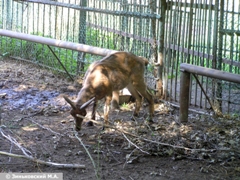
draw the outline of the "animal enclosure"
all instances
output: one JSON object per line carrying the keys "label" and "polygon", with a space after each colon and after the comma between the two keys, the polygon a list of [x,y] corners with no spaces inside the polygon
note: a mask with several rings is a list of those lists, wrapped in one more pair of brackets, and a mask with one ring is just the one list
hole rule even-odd
{"label": "animal enclosure", "polygon": [[[180,65],[184,63],[205,67],[216,70],[232,73],[239,77],[240,59],[240,9],[239,0],[102,0],[0,0],[0,172],[63,172],[64,180],[87,179],[91,180],[100,179],[140,179],[184,179],[197,180],[202,179],[237,180],[240,176],[239,146],[240,142],[240,84],[208,77],[197,74],[190,79],[190,111],[187,123],[181,123],[179,116],[180,76]],[[153,123],[147,122],[148,104],[144,101],[136,121],[131,120],[134,109],[134,103],[121,104],[121,110],[109,112],[109,127],[102,132],[103,112],[104,102],[100,101],[96,113],[97,119],[93,127],[87,122],[91,116],[92,107],[88,107],[86,117],[83,121],[81,131],[77,133],[74,129],[74,120],[70,114],[70,107],[64,100],[64,94],[71,99],[76,99],[77,94],[81,88],[82,78],[90,64],[103,58],[106,52],[125,51],[147,58],[150,62],[145,71],[145,81],[149,88],[155,95]],[[215,108],[223,112],[223,116],[214,117],[208,99],[213,103]],[[81,51],[76,47],[91,47],[86,51]],[[64,168],[54,167],[54,163],[60,163]],[[21,155],[28,159],[12,157],[14,155]],[[49,39],[48,43],[42,39]],[[77,83],[71,80],[78,79]]]}

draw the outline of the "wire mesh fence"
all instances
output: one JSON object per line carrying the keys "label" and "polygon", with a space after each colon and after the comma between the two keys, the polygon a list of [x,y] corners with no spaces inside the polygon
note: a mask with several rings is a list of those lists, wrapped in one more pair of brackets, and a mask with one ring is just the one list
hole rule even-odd
{"label": "wire mesh fence", "polygon": [[[240,94],[240,85],[236,83],[226,81],[212,78],[204,76],[196,76],[198,77],[191,76],[190,97],[190,103],[193,107],[197,107],[198,111],[199,110],[203,108],[206,109],[209,113],[214,112],[217,114],[224,112],[224,114],[228,114],[237,115],[239,116]],[[221,91],[218,90],[221,89]],[[200,81],[200,86],[199,84]]]}
{"label": "wire mesh fence", "polygon": [[[145,0],[141,1],[135,0],[120,0],[116,1],[110,0],[59,0],[55,1],[41,0],[27,0],[23,1],[9,0],[2,0],[0,3],[0,28],[4,29],[73,42],[99,47],[121,51],[129,51],[149,59],[150,64],[147,68],[146,78],[148,85],[152,89],[156,89],[157,79],[163,80],[163,88],[167,93],[166,99],[173,102],[179,102],[180,71],[179,70],[180,63],[186,62],[192,64],[239,74],[240,62],[240,6],[238,1],[224,0],[179,0],[169,1]],[[19,59],[23,59],[41,65],[45,66],[60,72],[64,71],[58,60],[64,65],[69,73],[74,75],[79,74],[83,74],[90,63],[102,57],[72,50],[46,46],[41,44],[24,41],[1,36],[0,47],[2,56],[7,56]],[[227,102],[229,108],[233,103],[225,98],[231,98],[232,92],[232,87],[239,87],[224,81],[219,82],[210,80],[206,77],[201,77],[200,81],[207,90],[212,89],[209,95],[213,100],[218,98],[219,102]],[[191,96],[193,97],[191,103],[194,107],[198,107],[208,109],[209,105],[204,98],[204,96],[194,79],[191,84],[192,90]],[[156,52],[163,53],[163,62],[161,63]],[[222,99],[221,94],[227,97]],[[236,104],[240,104],[235,99]]]}
{"label": "wire mesh fence", "polygon": [[[61,40],[81,43],[99,47],[123,51],[130,51],[138,55],[144,56],[149,58],[151,54],[151,34],[150,18],[156,15],[149,13],[149,6],[143,4],[139,4],[135,2],[121,1],[99,1],[95,0],[89,1],[83,1],[77,0],[71,1],[67,0],[57,1],[9,1],[3,0],[1,6],[2,15],[1,20],[1,28],[20,32],[48,37]],[[79,53],[76,59],[80,62],[88,61],[84,54]],[[78,69],[83,70],[85,65],[80,63]]]}
{"label": "wire mesh fence", "polygon": [[[169,91],[170,96],[174,102],[179,101],[180,78],[179,68],[180,64],[185,62],[192,64],[238,74],[240,65],[239,62],[239,42],[240,38],[239,34],[239,15],[240,7],[238,2],[234,1],[203,1],[169,1],[166,19],[166,28],[167,30],[165,36],[165,71],[167,75],[166,78],[166,87]],[[228,104],[227,106],[223,105],[223,112],[227,113],[231,111],[232,103],[225,98],[221,98],[223,94],[229,98],[231,97],[231,86],[225,84],[232,84],[225,81],[219,81],[206,77],[201,77],[200,81],[207,91],[210,99],[218,104]],[[191,105],[194,107],[198,107],[208,109],[209,105],[200,87],[193,78],[191,85]],[[235,106],[239,109],[239,101],[234,101],[236,102]]]}

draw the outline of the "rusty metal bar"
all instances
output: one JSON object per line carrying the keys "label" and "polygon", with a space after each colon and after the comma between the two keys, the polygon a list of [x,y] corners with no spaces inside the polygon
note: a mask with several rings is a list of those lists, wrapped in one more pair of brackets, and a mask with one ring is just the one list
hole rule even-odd
{"label": "rusty metal bar", "polygon": [[180,114],[179,119],[180,117],[180,122],[187,122],[188,120],[188,110],[189,104],[190,80],[190,73],[201,75],[217,79],[228,81],[240,84],[240,75],[230,73],[218,70],[203,67],[189,64],[185,63],[182,63],[180,66],[181,75],[180,82]]}
{"label": "rusty metal bar", "polygon": [[50,50],[54,56],[57,60],[58,62],[62,67],[66,73],[70,78],[73,82],[74,80],[74,79],[67,70],[61,61],[52,49],[48,44],[47,46]]}
{"label": "rusty metal bar", "polygon": [[1,29],[0,30],[0,36],[5,36],[18,39],[24,40],[32,42],[39,43],[51,46],[74,50],[83,52],[96,55],[105,56],[112,53],[117,52],[117,51],[108,49],[91,46],[87,45],[70,42],[58,40],[50,38],[43,37],[39,36],[22,33],[12,31]]}
{"label": "rusty metal bar", "polygon": [[[193,74],[194,78],[196,79],[197,83],[201,89],[204,94],[212,109],[214,110],[213,105],[210,99],[207,94],[207,93],[204,89],[196,74]],[[201,100],[201,97],[200,98]]]}

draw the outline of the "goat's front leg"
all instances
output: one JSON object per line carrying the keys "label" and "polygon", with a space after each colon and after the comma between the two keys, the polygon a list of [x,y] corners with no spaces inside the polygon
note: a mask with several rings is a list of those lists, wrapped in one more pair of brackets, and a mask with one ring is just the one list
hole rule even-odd
{"label": "goat's front leg", "polygon": [[92,114],[91,115],[91,119],[95,120],[96,114],[97,101],[95,101],[93,105]]}
{"label": "goat's front leg", "polygon": [[[93,105],[92,110],[91,119],[94,120],[95,120],[96,116],[96,112],[97,102],[96,100]],[[93,126],[94,125],[92,121],[91,120],[87,122],[86,125],[87,126]]]}
{"label": "goat's front leg", "polygon": [[120,109],[119,104],[119,91],[113,91],[112,96],[112,102],[111,103],[112,109]]}
{"label": "goat's front leg", "polygon": [[112,93],[111,95],[107,95],[106,98],[104,109],[104,123],[107,124],[108,124],[108,120],[110,108],[112,97]]}

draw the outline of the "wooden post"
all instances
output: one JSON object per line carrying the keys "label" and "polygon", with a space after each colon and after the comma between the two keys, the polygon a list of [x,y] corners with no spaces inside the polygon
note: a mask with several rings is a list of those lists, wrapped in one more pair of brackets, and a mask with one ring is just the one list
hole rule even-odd
{"label": "wooden post", "polygon": [[[167,5],[167,4],[166,0],[161,0],[161,19],[159,23],[160,32],[159,37],[159,47],[157,47],[156,36],[156,34],[154,40],[155,40],[153,46],[155,59],[156,79],[157,77],[156,88],[157,90],[156,97],[166,99],[167,95],[167,92],[164,92],[163,89],[163,78],[164,60],[164,56],[163,58],[164,50],[164,45],[165,27],[165,16]],[[152,24],[156,27],[156,20],[152,20]],[[156,0],[154,3],[156,4]],[[155,33],[157,32],[153,32],[153,34]],[[156,52],[159,51],[158,53]]]}
{"label": "wooden post", "polygon": [[189,100],[189,96],[190,80],[190,73],[186,71],[182,70],[180,80],[180,118],[179,116],[180,122],[182,122],[183,123],[188,121],[188,116]]}

